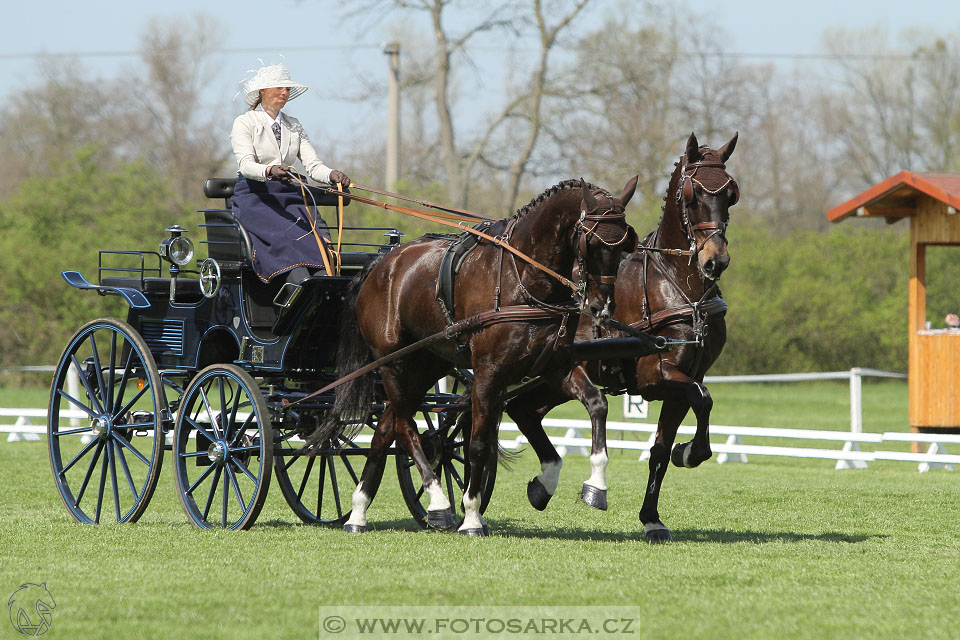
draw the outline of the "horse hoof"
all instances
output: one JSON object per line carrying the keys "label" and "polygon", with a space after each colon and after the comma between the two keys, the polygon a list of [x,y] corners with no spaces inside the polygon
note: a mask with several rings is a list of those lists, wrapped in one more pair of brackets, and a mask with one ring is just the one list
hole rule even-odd
{"label": "horse hoof", "polygon": [[530,503],[537,511],[542,511],[546,508],[551,496],[547,492],[545,488],[537,478],[533,478],[527,485],[527,495]]}
{"label": "horse hoof", "polygon": [[662,544],[674,541],[669,529],[664,528],[662,529],[656,529],[647,532],[645,536],[648,543],[653,544]]}
{"label": "horse hoof", "polygon": [[427,511],[426,518],[426,523],[430,528],[443,530],[452,528],[456,523],[456,518],[451,506],[445,509],[434,511]]}
{"label": "horse hoof", "polygon": [[599,510],[607,510],[606,490],[597,488],[587,484],[583,484],[581,495],[582,500],[588,505]]}
{"label": "horse hoof", "polygon": [[461,529],[458,531],[460,535],[471,537],[486,537],[490,535],[490,528],[485,524],[480,528],[475,528]]}
{"label": "horse hoof", "polygon": [[683,468],[690,467],[690,466],[685,459],[685,454],[689,456],[690,447],[689,443],[684,443],[675,446],[671,453],[671,460],[675,466]]}
{"label": "horse hoof", "polygon": [[367,529],[365,525],[358,525],[348,523],[344,524],[343,529],[345,532],[352,533],[364,533]]}

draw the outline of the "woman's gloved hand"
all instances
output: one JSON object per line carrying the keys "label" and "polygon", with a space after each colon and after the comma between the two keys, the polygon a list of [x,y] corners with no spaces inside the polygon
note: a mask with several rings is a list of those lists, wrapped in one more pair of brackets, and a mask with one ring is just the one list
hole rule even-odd
{"label": "woman's gloved hand", "polygon": [[348,176],[341,171],[337,170],[332,170],[329,176],[329,180],[331,184],[335,184],[339,183],[344,187],[349,187],[350,183]]}

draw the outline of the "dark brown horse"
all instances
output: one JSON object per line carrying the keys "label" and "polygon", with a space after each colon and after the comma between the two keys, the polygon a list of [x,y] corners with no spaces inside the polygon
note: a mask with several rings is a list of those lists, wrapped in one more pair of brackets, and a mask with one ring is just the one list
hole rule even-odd
{"label": "dark brown horse", "polygon": [[[471,392],[471,421],[463,502],[465,518],[459,529],[464,535],[486,535],[489,531],[481,516],[482,503],[489,499],[495,478],[498,447],[497,434],[506,387],[534,374],[557,385],[573,365],[571,346],[580,311],[599,317],[613,310],[613,280],[622,257],[636,246],[636,233],[625,222],[624,208],[637,186],[633,178],[618,199],[581,181],[566,181],[545,191],[510,219],[499,222],[486,233],[505,239],[510,245],[558,275],[577,273],[576,299],[571,301],[571,288],[541,269],[505,251],[493,242],[483,241],[462,259],[454,284],[453,308],[448,310],[438,300],[438,272],[451,243],[450,238],[424,237],[393,250],[361,275],[353,304],[347,303],[337,368],[346,373],[445,330],[450,336],[379,367],[388,404],[379,418],[345,530],[359,533],[366,528],[366,511],[381,482],[387,448],[396,440],[408,452],[422,475],[424,491],[430,496],[426,523],[439,529],[455,526],[453,511],[422,449],[413,417],[429,388],[457,363],[475,371]],[[335,416],[360,416],[373,405],[372,387],[358,379],[338,388]],[[494,319],[457,334],[450,327],[493,311]],[[322,442],[337,435],[326,427],[311,439]]]}
{"label": "dark brown horse", "polygon": [[[583,484],[582,498],[596,508],[606,509],[606,400],[594,383],[615,394],[626,392],[663,402],[656,439],[650,453],[650,474],[640,514],[649,542],[671,541],[670,530],[661,522],[657,508],[661,485],[670,457],[677,466],[695,467],[712,456],[708,432],[712,398],[702,382],[705,374],[720,354],[726,340],[725,307],[716,283],[729,263],[725,232],[729,219],[728,209],[740,198],[737,183],[725,170],[725,163],[734,150],[738,135],[718,150],[701,147],[692,133],[669,182],[664,212],[659,225],[620,266],[616,282],[617,308],[613,318],[626,330],[613,330],[607,335],[620,336],[637,330],[686,343],[675,350],[634,359],[586,363],[575,368],[555,387],[543,386],[510,402],[506,409],[533,447],[541,461],[541,473],[528,484],[528,497],[535,508],[544,509],[555,490],[562,461],[543,432],[541,420],[551,408],[570,399],[578,399],[587,407],[592,423],[591,477]],[[679,425],[691,407],[697,417],[697,431],[692,441],[672,447]],[[584,322],[577,331],[580,341],[601,336]]]}

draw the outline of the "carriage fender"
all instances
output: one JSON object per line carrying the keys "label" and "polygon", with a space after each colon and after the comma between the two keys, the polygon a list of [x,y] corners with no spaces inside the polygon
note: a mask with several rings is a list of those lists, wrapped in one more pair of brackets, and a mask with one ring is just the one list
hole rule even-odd
{"label": "carriage fender", "polygon": [[76,288],[83,290],[95,290],[101,293],[115,293],[123,297],[130,307],[136,309],[145,309],[152,306],[146,297],[141,291],[131,288],[96,285],[89,282],[78,271],[63,271],[61,274],[68,284]]}

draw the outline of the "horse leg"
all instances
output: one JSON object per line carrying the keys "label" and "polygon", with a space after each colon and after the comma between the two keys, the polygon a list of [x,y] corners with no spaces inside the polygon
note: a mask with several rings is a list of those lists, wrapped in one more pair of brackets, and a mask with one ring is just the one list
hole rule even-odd
{"label": "horse leg", "polygon": [[672,537],[668,528],[661,522],[657,507],[663,479],[669,465],[670,454],[679,425],[689,408],[684,402],[675,400],[664,400],[661,410],[656,440],[650,450],[649,469],[649,476],[644,498],[639,517],[644,526],[646,539],[649,543],[660,543],[672,541]]}
{"label": "horse leg", "polygon": [[446,372],[448,365],[444,362],[431,357],[419,357],[413,356],[401,372],[393,367],[381,367],[383,380],[396,420],[395,424],[397,441],[410,455],[421,475],[424,490],[430,499],[427,509],[426,522],[431,528],[450,529],[456,524],[455,514],[438,478],[425,455],[413,417],[429,387]]}
{"label": "horse leg", "polygon": [[586,504],[597,509],[607,510],[607,489],[605,474],[608,458],[606,444],[606,427],[608,404],[604,394],[591,382],[585,368],[578,364],[564,381],[565,388],[585,406],[591,421],[591,453],[590,457],[591,475],[582,485],[581,497]]}
{"label": "horse leg", "polygon": [[352,509],[350,517],[344,525],[344,531],[352,533],[364,533],[367,529],[366,511],[375,496],[380,484],[385,466],[386,452],[395,439],[395,417],[392,406],[388,405],[384,413],[378,422],[361,475],[360,480],[352,495]]}
{"label": "horse leg", "polygon": [[541,464],[541,473],[533,478],[527,485],[527,494],[530,504],[539,511],[543,511],[556,490],[563,461],[547,436],[542,426],[542,419],[551,409],[568,399],[562,392],[560,385],[544,384],[508,402],[505,408],[507,414],[512,418],[535,452]]}
{"label": "horse leg", "polygon": [[481,515],[481,504],[484,498],[484,488],[493,486],[497,462],[497,434],[499,418],[503,410],[502,403],[499,398],[499,388],[491,385],[489,380],[483,379],[479,375],[475,378],[472,392],[472,426],[468,450],[469,466],[466,485],[463,496],[464,520],[459,529],[460,534],[470,536],[489,536],[489,529]]}
{"label": "horse leg", "polygon": [[674,464],[679,467],[695,468],[712,456],[712,452],[709,439],[709,419],[713,404],[712,398],[706,387],[696,380],[690,379],[684,385],[685,399],[692,409],[697,419],[697,428],[692,441],[676,445],[672,452],[671,459]]}

